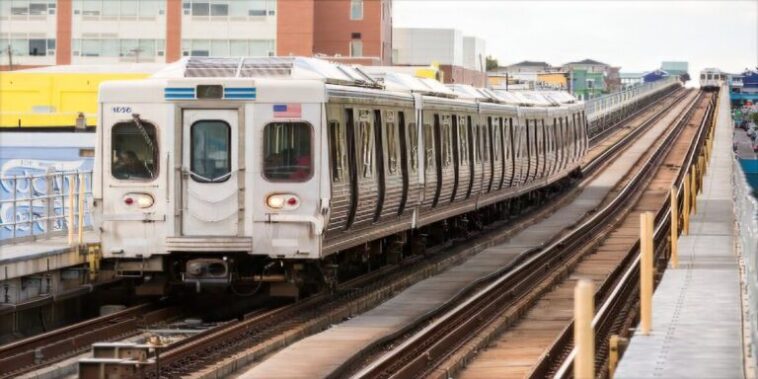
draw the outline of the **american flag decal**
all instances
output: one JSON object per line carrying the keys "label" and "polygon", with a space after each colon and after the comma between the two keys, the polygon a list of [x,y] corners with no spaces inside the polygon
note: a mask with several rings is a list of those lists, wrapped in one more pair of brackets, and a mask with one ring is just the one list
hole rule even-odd
{"label": "american flag decal", "polygon": [[302,114],[301,104],[275,104],[273,108],[274,118],[300,118]]}

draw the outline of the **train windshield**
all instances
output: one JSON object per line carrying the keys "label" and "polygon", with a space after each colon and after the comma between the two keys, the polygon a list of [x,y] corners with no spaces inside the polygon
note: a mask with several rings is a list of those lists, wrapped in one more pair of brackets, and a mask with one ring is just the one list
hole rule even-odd
{"label": "train windshield", "polygon": [[312,175],[311,128],[309,124],[301,122],[293,122],[289,123],[272,123],[267,125],[264,130],[264,156],[263,173],[266,178],[273,181],[303,182],[309,179]]}
{"label": "train windshield", "polygon": [[136,118],[132,121],[116,123],[111,130],[112,145],[111,162],[111,171],[114,178],[125,180],[149,180],[157,177],[158,169],[158,147],[156,135],[156,128],[154,124]]}
{"label": "train windshield", "polygon": [[190,167],[193,179],[199,182],[220,182],[225,181],[229,178],[231,171],[231,128],[229,124],[224,121],[218,120],[202,120],[194,123],[191,127],[191,148]]}

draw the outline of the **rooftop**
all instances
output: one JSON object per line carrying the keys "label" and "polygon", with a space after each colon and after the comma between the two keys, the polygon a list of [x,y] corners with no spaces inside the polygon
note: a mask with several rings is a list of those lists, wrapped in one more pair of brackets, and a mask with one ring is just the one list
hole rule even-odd
{"label": "rooftop", "polygon": [[584,60],[566,63],[566,65],[572,64],[577,65],[577,64],[588,65],[598,65],[609,66],[608,64],[591,59],[584,59]]}

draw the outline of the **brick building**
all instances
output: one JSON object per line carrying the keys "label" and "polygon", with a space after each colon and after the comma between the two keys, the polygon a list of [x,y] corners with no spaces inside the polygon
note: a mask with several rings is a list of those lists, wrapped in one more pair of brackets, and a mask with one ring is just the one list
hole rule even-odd
{"label": "brick building", "polygon": [[321,55],[368,64],[387,64],[391,63],[392,39],[391,0],[72,0],[0,0],[0,69],[33,67],[46,65],[140,63],[170,63],[184,56],[226,56]]}

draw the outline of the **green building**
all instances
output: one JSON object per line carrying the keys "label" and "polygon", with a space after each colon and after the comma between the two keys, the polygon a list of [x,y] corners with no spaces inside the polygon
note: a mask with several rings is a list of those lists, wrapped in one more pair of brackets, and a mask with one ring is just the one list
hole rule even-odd
{"label": "green building", "polygon": [[581,69],[575,69],[569,72],[569,84],[572,94],[582,100],[592,99],[606,93],[605,82],[605,77],[603,72],[591,72]]}

